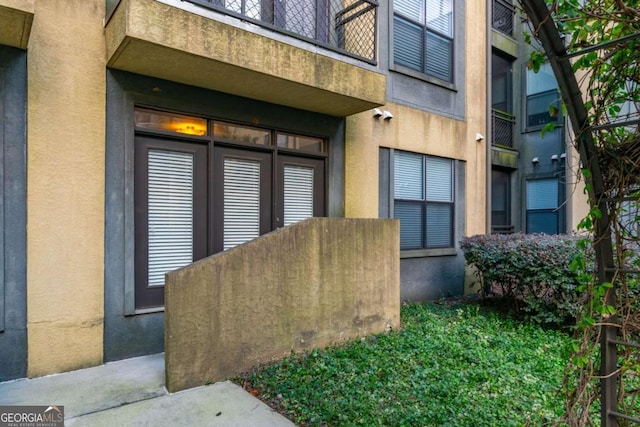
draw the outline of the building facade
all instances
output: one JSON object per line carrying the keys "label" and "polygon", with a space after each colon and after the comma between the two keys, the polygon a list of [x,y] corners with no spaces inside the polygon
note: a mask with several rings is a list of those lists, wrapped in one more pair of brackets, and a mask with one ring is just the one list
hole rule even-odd
{"label": "building facade", "polygon": [[423,300],[463,294],[465,269],[459,242],[462,236],[487,233],[490,140],[488,127],[489,4],[459,0],[373,0],[276,2],[245,0],[0,0],[0,129],[2,204],[0,248],[0,380],[40,376],[163,351],[164,273],[311,216],[400,219],[400,297],[404,300]]}
{"label": "building facade", "polygon": [[573,150],[566,117],[562,113],[561,98],[555,78],[549,65],[544,63],[538,71],[531,70],[528,65],[531,52],[535,48],[526,42],[524,34],[531,31],[519,11],[510,0],[493,0],[491,18],[490,75],[491,183],[488,196],[491,202],[491,232],[496,233],[511,233],[515,232],[557,234],[574,232],[580,220],[586,216],[588,205],[583,193],[584,183],[580,181],[577,153]]}

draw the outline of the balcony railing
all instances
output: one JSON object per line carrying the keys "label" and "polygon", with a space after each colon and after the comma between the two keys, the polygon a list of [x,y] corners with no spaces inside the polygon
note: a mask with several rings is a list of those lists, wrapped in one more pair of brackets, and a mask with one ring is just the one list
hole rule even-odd
{"label": "balcony railing", "polygon": [[515,117],[508,113],[498,110],[492,109],[492,145],[513,148]]}
{"label": "balcony railing", "polygon": [[377,14],[378,2],[374,0],[301,0],[293,1],[271,0],[186,0],[192,3],[252,22],[311,42],[375,64],[376,60],[377,29]]}
{"label": "balcony railing", "polygon": [[493,0],[492,19],[492,27],[497,30],[509,36],[513,36],[514,28],[514,22],[515,8],[510,0]]}

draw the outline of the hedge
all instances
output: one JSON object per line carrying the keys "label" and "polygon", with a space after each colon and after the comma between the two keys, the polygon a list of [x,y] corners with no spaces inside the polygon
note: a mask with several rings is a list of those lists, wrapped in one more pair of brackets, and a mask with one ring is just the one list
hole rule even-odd
{"label": "hedge", "polygon": [[467,264],[474,267],[482,285],[481,293],[486,297],[501,297],[513,305],[513,310],[538,323],[563,325],[574,321],[581,301],[581,294],[578,290],[578,272],[572,270],[571,265],[576,256],[588,260],[579,244],[581,237],[566,235],[522,234],[512,234],[478,235],[462,239],[461,244]]}

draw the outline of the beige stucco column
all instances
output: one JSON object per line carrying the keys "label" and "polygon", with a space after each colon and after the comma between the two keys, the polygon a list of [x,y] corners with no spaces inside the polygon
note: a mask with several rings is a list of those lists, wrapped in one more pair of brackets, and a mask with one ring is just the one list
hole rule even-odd
{"label": "beige stucco column", "polygon": [[35,0],[35,14],[28,49],[28,69],[27,156],[28,160],[27,203],[27,276],[28,376],[36,376],[94,365],[102,363],[103,333],[103,299],[105,135],[105,46],[103,30],[105,0]]}
{"label": "beige stucco column", "polygon": [[[487,233],[487,203],[489,203],[487,189],[487,154],[487,137],[491,130],[487,128],[487,82],[490,77],[487,73],[487,56],[488,52],[486,31],[492,31],[486,27],[486,20],[483,18],[492,4],[484,0],[466,2],[465,15],[466,34],[465,47],[466,74],[465,78],[466,104],[465,154],[467,163],[466,220],[465,236]],[[486,138],[479,141],[475,138],[478,132]]]}

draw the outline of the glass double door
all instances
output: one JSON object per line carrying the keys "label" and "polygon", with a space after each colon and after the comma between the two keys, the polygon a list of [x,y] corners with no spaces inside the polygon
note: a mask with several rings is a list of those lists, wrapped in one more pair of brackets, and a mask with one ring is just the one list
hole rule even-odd
{"label": "glass double door", "polygon": [[135,222],[136,308],[141,309],[164,305],[164,274],[207,256],[237,246],[279,227],[290,225],[305,218],[324,215],[325,181],[324,175],[325,159],[268,150],[260,150],[183,141],[138,135],[135,145]]}

